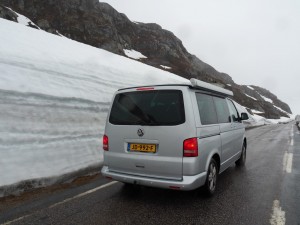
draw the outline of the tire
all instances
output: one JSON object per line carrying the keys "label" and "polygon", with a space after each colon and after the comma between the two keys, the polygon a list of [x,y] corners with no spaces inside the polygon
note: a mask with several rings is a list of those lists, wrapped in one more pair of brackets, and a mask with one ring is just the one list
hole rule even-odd
{"label": "tire", "polygon": [[245,166],[246,160],[246,147],[244,142],[242,149],[242,152],[240,158],[235,162],[236,164],[236,166],[241,167]]}
{"label": "tire", "polygon": [[212,158],[210,161],[208,169],[206,181],[204,187],[205,191],[208,196],[212,196],[215,192],[217,183],[218,171],[218,166],[215,160]]}

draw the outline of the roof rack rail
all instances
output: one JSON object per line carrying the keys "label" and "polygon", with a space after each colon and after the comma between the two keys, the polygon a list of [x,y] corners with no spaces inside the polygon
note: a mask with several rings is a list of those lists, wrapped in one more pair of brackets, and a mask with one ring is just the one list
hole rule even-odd
{"label": "roof rack rail", "polygon": [[222,88],[212,84],[198,80],[194,78],[192,78],[190,79],[191,85],[192,87],[198,89],[207,90],[219,93],[223,95],[229,96],[233,96],[233,92],[229,90]]}

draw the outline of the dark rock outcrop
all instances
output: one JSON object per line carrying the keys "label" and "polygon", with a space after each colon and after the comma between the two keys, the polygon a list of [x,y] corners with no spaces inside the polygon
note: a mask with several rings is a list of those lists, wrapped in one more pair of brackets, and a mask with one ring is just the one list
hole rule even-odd
{"label": "dark rock outcrop", "polygon": [[12,21],[17,22],[17,18],[18,16],[17,14],[11,11],[11,10],[4,6],[0,5],[0,18],[2,18]]}
{"label": "dark rock outcrop", "polygon": [[[220,84],[224,87],[233,91],[235,100],[246,107],[264,112],[266,117],[273,118],[278,118],[287,114],[276,108],[270,103],[266,102],[258,93],[265,93],[264,89],[256,88],[256,92],[252,92],[249,88],[235,84],[231,77],[227,74],[218,72],[211,66],[202,61],[187,51],[180,40],[171,32],[163,29],[159,25],[152,23],[140,23],[132,22],[123,14],[118,12],[108,4],[100,2],[97,0],[51,0],[47,1],[33,0],[0,0],[0,4],[10,7],[17,12],[29,18],[42,29],[54,34],[61,34],[74,40],[107,50],[114,53],[125,56],[124,49],[133,49],[140,52],[148,58],[138,59],[144,63],[162,69],[161,65],[170,67],[167,71],[189,79],[193,77],[207,82]],[[290,113],[292,112],[287,105],[279,101],[276,96],[271,94],[267,94],[277,106]],[[245,93],[257,99],[257,101],[246,96]],[[0,16],[5,18],[8,16]]]}

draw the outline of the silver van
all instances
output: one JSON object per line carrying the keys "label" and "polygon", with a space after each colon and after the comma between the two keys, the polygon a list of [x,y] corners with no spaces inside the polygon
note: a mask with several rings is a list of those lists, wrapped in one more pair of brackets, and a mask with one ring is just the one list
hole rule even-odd
{"label": "silver van", "polygon": [[234,102],[229,97],[234,95],[231,91],[192,78],[188,84],[161,85],[121,89],[116,92],[107,120],[103,139],[104,161],[102,173],[105,177],[126,183],[178,190],[192,190],[204,185],[205,189],[209,195],[215,192],[218,175],[235,162],[237,166],[244,166],[246,157],[247,140],[245,136],[245,128],[242,121],[248,119],[248,115],[244,112],[239,115]]}

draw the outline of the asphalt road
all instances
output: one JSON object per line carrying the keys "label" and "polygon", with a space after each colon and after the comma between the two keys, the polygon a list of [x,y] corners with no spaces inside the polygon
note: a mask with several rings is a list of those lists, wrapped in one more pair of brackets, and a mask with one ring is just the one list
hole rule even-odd
{"label": "asphalt road", "polygon": [[107,180],[100,176],[85,184],[74,187],[66,188],[60,191],[47,192],[37,197],[28,197],[20,201],[9,201],[0,203],[0,224],[99,224],[252,224],[283,224],[300,225],[300,134],[295,125],[291,124],[272,125],[255,128],[247,131],[248,143],[246,168],[240,169],[233,166],[219,176],[218,185],[216,193],[212,198],[207,198],[201,190],[189,192],[184,192],[143,187],[138,189],[130,190],[120,183]]}

